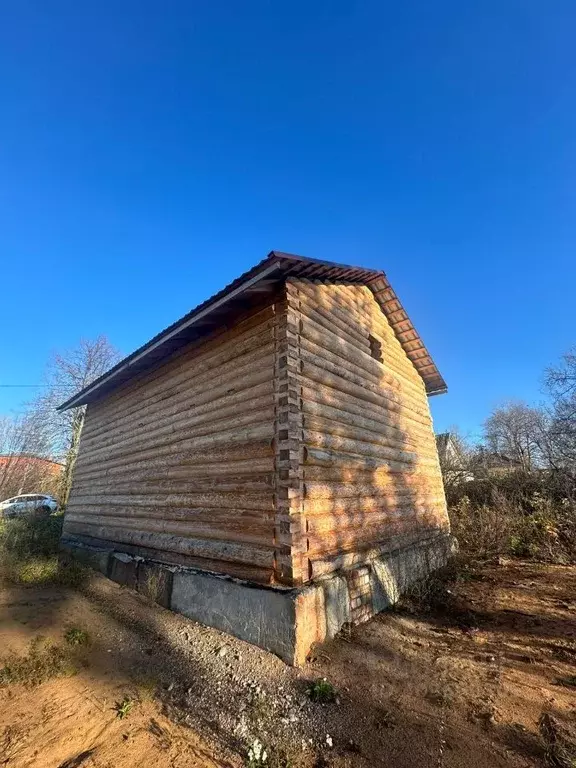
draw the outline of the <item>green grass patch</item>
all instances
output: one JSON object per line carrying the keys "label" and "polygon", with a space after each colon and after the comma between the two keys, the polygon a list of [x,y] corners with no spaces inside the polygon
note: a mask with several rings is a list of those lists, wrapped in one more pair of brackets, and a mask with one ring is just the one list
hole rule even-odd
{"label": "green grass patch", "polygon": [[51,557],[49,558],[32,558],[24,560],[13,560],[9,563],[11,580],[27,585],[40,585],[58,581],[59,565],[57,557]]}
{"label": "green grass patch", "polygon": [[64,639],[69,645],[76,646],[84,646],[90,644],[90,638],[89,633],[84,630],[74,627],[67,629],[64,635]]}
{"label": "green grass patch", "polygon": [[135,701],[129,697],[125,697],[122,701],[117,703],[115,707],[116,716],[120,719],[125,719],[130,713],[133,708]]}
{"label": "green grass patch", "polygon": [[320,678],[310,683],[306,692],[311,701],[326,703],[334,701],[336,697],[336,691],[333,685],[325,678]]}

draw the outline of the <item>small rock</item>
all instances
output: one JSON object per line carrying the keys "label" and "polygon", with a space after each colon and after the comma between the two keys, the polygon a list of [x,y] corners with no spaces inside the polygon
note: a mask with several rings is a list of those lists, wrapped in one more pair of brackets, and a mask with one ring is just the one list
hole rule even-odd
{"label": "small rock", "polygon": [[217,654],[218,657],[222,657],[226,656],[229,652],[229,647],[224,645],[218,649]]}

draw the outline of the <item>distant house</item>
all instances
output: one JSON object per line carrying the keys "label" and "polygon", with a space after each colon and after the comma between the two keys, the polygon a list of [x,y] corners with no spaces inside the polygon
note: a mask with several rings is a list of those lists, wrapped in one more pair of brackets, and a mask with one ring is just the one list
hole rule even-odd
{"label": "distant house", "polygon": [[436,443],[440,464],[445,482],[467,482],[475,478],[463,453],[459,441],[453,433],[449,432],[436,434]]}
{"label": "distant house", "polygon": [[396,600],[402,588],[446,561],[451,545],[443,486],[427,397],[446,391],[446,385],[383,272],[273,252],[267,258],[165,330],[60,407],[88,406],[64,525],[63,546],[118,581],[148,592],[154,583],[154,598],[175,610],[273,651],[289,662],[302,662],[312,643],[334,635],[344,623],[362,621]]}
{"label": "distant house", "polygon": [[441,465],[463,465],[464,461],[459,445],[453,433],[448,432],[444,433],[436,434],[436,444]]}
{"label": "distant house", "polygon": [[475,457],[475,469],[477,476],[482,474],[496,476],[509,474],[520,471],[523,467],[522,462],[514,458],[508,456],[500,452],[490,450],[485,447],[481,446],[478,450]]}
{"label": "distant house", "polygon": [[48,458],[27,453],[16,453],[14,454],[0,454],[0,494],[3,498],[18,494],[34,492],[54,492],[63,469],[63,464]]}

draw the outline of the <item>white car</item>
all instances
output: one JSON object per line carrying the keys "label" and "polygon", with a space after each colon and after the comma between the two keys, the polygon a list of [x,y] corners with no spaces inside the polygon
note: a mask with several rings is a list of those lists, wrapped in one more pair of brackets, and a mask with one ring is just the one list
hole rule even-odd
{"label": "white car", "polygon": [[29,494],[24,494],[0,502],[0,516],[7,518],[21,517],[31,513],[39,513],[50,514],[58,509],[58,503],[51,495]]}

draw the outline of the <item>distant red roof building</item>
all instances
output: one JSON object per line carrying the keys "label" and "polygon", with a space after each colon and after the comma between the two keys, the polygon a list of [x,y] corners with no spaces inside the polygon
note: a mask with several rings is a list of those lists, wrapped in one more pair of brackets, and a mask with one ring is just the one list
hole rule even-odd
{"label": "distant red roof building", "polygon": [[29,454],[0,454],[0,494],[3,498],[23,493],[34,492],[52,492],[56,489],[57,481],[65,465],[48,458]]}

